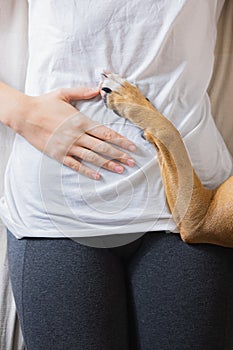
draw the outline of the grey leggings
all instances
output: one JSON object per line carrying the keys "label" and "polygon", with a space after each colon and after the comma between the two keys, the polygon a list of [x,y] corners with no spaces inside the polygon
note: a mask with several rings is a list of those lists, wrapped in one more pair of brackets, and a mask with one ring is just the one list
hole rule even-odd
{"label": "grey leggings", "polygon": [[69,239],[37,239],[29,238],[18,240],[8,231],[8,259],[13,291],[27,350],[196,350],[233,350],[233,250],[209,245],[187,245],[180,240],[179,236],[162,232],[148,233],[135,241],[124,246],[115,248],[93,248],[75,242]]}

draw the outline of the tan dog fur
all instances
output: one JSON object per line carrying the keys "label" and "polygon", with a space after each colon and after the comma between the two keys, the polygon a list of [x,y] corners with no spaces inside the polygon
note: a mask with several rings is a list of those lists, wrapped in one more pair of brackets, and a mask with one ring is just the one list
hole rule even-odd
{"label": "tan dog fur", "polygon": [[[167,199],[168,205],[179,230],[182,240],[188,243],[207,243],[219,245],[227,247],[233,247],[233,176],[229,178],[217,188],[213,190],[206,189],[201,182],[194,170],[191,163],[184,144],[178,131],[169,120],[164,117],[141,93],[136,87],[120,77],[114,74],[109,73],[104,75],[105,79],[102,85],[102,89],[101,93],[108,108],[112,109],[121,116],[130,120],[143,130],[146,139],[154,145],[157,153],[163,182]],[[106,88],[111,90],[107,91]]]}

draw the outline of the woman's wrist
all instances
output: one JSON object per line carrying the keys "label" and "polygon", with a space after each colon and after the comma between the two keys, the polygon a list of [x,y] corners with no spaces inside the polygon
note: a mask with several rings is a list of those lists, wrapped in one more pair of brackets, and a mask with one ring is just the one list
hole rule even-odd
{"label": "woman's wrist", "polygon": [[21,135],[23,135],[25,127],[25,124],[30,121],[30,117],[32,113],[33,107],[33,102],[35,98],[24,94],[22,92],[22,96],[18,96],[18,99],[15,105],[12,110],[11,114],[8,116],[7,121],[7,125],[17,133]]}
{"label": "woman's wrist", "polygon": [[28,96],[21,92],[1,82],[0,83],[0,102],[1,106],[0,115],[0,121],[5,125],[9,127],[15,131],[15,132],[20,133],[22,126],[24,123],[25,118],[29,115],[32,104],[33,97]]}

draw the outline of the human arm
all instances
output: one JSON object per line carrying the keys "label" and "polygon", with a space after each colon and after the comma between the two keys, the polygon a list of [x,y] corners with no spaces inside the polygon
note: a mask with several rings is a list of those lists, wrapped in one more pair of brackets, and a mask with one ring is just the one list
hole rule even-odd
{"label": "human arm", "polygon": [[36,97],[28,96],[0,82],[0,121],[21,135],[30,143],[39,150],[53,158],[88,177],[96,179],[100,179],[100,174],[92,169],[82,164],[81,159],[114,172],[118,173],[122,173],[124,169],[123,165],[133,166],[134,162],[131,156],[113,146],[116,145],[124,149],[131,151],[135,151],[135,145],[124,137],[110,129],[93,121],[81,113],[70,104],[71,100],[80,100],[93,98],[99,94],[99,89],[94,90],[86,87],[70,88],[61,89]]}

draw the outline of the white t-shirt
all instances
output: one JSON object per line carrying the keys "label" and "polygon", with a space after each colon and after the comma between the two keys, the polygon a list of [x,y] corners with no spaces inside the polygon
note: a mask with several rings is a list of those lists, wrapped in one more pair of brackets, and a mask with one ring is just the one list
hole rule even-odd
{"label": "white t-shirt", "polygon": [[[205,185],[213,189],[232,174],[232,159],[212,119],[209,101],[206,91],[213,69],[216,23],[224,0],[117,0],[100,0],[96,1],[86,0],[29,0],[29,58],[26,83],[26,93],[30,95],[39,95],[60,87],[96,86],[99,80],[99,73],[103,68],[119,74],[137,84],[139,88],[162,113],[174,123],[181,133],[196,171]],[[79,110],[90,118],[110,127],[133,141],[137,146],[137,152],[131,156],[137,161],[134,168],[128,168],[120,175],[101,169],[102,179],[98,181],[91,180],[62,165],[38,151],[19,135],[16,136],[12,153],[7,167],[5,179],[5,194],[0,203],[0,213],[5,224],[16,237],[91,237],[96,236],[176,229],[166,204],[165,195],[154,147],[143,139],[141,130],[104,107],[101,97],[76,103]]]}

